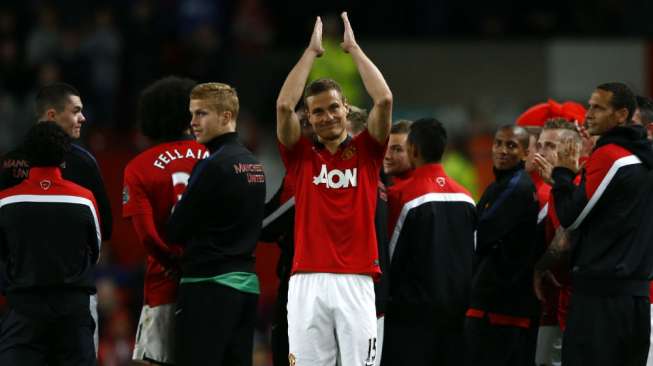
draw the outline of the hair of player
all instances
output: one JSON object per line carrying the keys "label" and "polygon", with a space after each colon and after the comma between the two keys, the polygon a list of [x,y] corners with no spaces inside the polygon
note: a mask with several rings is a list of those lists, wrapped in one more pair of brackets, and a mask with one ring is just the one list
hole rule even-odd
{"label": "hair of player", "polygon": [[603,83],[595,88],[613,93],[612,94],[611,105],[616,111],[623,108],[627,109],[628,114],[627,117],[627,121],[631,120],[635,111],[637,107],[637,104],[635,96],[631,89],[626,85],[622,83],[617,82]]}
{"label": "hair of player", "polygon": [[531,134],[523,127],[510,124],[500,126],[496,132],[504,130],[510,130],[516,138],[518,143],[520,144],[523,149],[528,150],[530,141]]}
{"label": "hair of player", "polygon": [[138,118],[144,135],[154,140],[162,140],[166,141],[180,138],[185,130],[189,127],[191,116],[188,110],[188,105],[190,92],[197,83],[193,80],[174,76],[169,76],[158,80],[151,84],[142,91],[140,95],[138,107]]}
{"label": "hair of player", "polygon": [[349,107],[349,111],[347,115],[347,119],[350,124],[352,133],[355,135],[361,132],[366,129],[368,116],[369,115],[367,110],[352,105]]}
{"label": "hair of player", "polygon": [[422,118],[417,120],[410,125],[410,131],[407,138],[408,143],[414,146],[417,150],[422,160],[426,163],[440,162],[447,143],[447,133],[442,124],[436,118]]}
{"label": "hair of player", "polygon": [[576,131],[576,127],[574,123],[571,122],[564,118],[558,117],[554,117],[556,118],[551,118],[546,120],[544,124],[543,129],[566,129]]}
{"label": "hair of player", "polygon": [[35,113],[37,118],[39,118],[49,109],[53,108],[58,112],[62,112],[65,108],[70,96],[80,96],[79,91],[71,85],[61,82],[57,82],[41,87],[38,91],[35,98]]}
{"label": "hair of player", "polygon": [[322,79],[318,79],[312,82],[307,85],[304,91],[304,103],[308,108],[307,98],[314,96],[318,94],[332,90],[337,91],[341,98],[342,102],[346,104],[346,99],[339,84],[333,79],[324,78]]}
{"label": "hair of player", "polygon": [[575,124],[571,122],[564,118],[557,117],[546,120],[542,130],[561,130],[559,137],[562,141],[563,140],[571,138],[575,141],[579,143],[581,142],[581,138]]}
{"label": "hair of player", "polygon": [[638,95],[636,97],[637,108],[639,109],[640,118],[642,122],[642,125],[647,125],[653,122],[653,99],[644,96]]}
{"label": "hair of player", "polygon": [[411,125],[414,121],[402,119],[404,120],[399,120],[394,123],[391,127],[390,134],[408,134],[410,131]]}
{"label": "hair of player", "polygon": [[63,162],[65,154],[70,150],[71,137],[55,122],[48,121],[33,125],[27,133],[23,146],[26,152],[26,158],[31,167],[48,167],[59,166]]}
{"label": "hair of player", "polygon": [[227,111],[231,112],[233,121],[235,121],[239,113],[239,101],[236,89],[227,84],[215,82],[197,84],[192,90],[190,94],[190,99],[208,101],[213,109],[219,113]]}

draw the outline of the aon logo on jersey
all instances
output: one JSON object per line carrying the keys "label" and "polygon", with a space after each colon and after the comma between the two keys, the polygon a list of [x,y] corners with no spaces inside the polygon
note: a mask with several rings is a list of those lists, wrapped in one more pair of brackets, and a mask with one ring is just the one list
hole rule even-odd
{"label": "aon logo on jersey", "polygon": [[349,169],[345,169],[344,172],[338,169],[328,170],[326,164],[322,164],[321,171],[319,175],[313,178],[313,184],[318,185],[325,184],[327,188],[342,188],[357,187],[357,168]]}

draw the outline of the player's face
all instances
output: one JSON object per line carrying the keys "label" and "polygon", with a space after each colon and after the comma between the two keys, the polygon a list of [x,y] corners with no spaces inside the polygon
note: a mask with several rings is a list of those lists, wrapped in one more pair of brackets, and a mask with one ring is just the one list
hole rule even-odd
{"label": "player's face", "polygon": [[623,108],[619,110],[615,110],[611,103],[612,99],[613,93],[605,90],[597,89],[592,94],[588,103],[589,105],[586,114],[586,120],[585,125],[589,134],[592,135],[601,135],[615,127],[624,123],[627,117],[627,110]]}
{"label": "player's face", "polygon": [[224,133],[225,133],[225,128],[228,121],[225,121],[225,113],[220,113],[205,100],[197,99],[191,99],[190,101],[189,108],[192,118],[190,125],[191,126],[191,130],[198,143],[205,144],[214,138]]}
{"label": "player's face", "polygon": [[343,101],[341,95],[335,90],[329,90],[307,98],[308,119],[318,137],[323,140],[328,141],[337,140],[346,134],[346,118],[348,111],[348,107]]}
{"label": "player's face", "polygon": [[66,103],[64,109],[60,112],[55,111],[51,119],[59,125],[71,138],[76,139],[80,137],[81,127],[86,120],[82,112],[83,108],[83,105],[79,96],[69,95]]}
{"label": "player's face", "polygon": [[512,129],[499,129],[495,135],[492,150],[493,165],[498,170],[508,170],[515,167],[526,158],[526,148],[519,144],[519,140],[515,135]]}
{"label": "player's face", "polygon": [[554,166],[558,165],[557,164],[558,158],[558,149],[561,141],[560,130],[556,129],[547,129],[542,131],[538,140],[536,148],[538,154],[542,155],[548,162]]}
{"label": "player's face", "polygon": [[400,175],[412,168],[407,149],[407,134],[403,133],[398,133],[396,134],[390,134],[389,137],[388,146],[384,157],[383,168],[385,173],[391,176]]}

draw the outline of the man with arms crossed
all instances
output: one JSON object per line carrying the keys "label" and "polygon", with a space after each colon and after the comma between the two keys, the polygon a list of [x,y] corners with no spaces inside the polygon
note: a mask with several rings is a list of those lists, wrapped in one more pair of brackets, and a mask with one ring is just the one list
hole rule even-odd
{"label": "man with arms crossed", "polygon": [[310,44],[285,81],[277,101],[277,131],[281,153],[287,172],[296,182],[295,254],[289,287],[288,308],[290,363],[294,365],[334,365],[339,351],[342,366],[374,365],[376,349],[376,323],[373,278],[380,274],[374,222],[378,179],[391,122],[392,95],[382,75],[357,44],[346,13],[342,13],[345,29],[342,49],[352,55],[364,84],[374,103],[368,119],[367,129],[352,139],[346,132],[347,103],[338,84],[332,80],[323,79],[312,82],[306,89],[304,96],[309,120],[317,136],[314,142],[301,137],[301,127],[294,109],[300,98],[313,62],[323,51],[321,42],[322,24],[319,16],[316,21]]}
{"label": "man with arms crossed", "polygon": [[198,160],[208,156],[207,149],[186,134],[189,124],[188,102],[190,91],[196,84],[193,80],[174,77],[167,77],[152,84],[141,93],[138,111],[142,132],[156,144],[131,160],[125,168],[123,195],[123,217],[130,219],[139,240],[147,251],[147,264],[144,285],[144,303],[140,317],[133,357],[137,361],[163,365],[174,364],[174,315],[178,281],[179,261],[182,251],[180,246],[170,244],[163,240],[164,229],[173,207],[185,189],[192,169]]}

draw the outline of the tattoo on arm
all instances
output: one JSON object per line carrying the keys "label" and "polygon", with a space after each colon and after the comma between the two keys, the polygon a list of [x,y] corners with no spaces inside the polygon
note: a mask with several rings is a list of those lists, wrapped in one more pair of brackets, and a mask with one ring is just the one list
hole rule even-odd
{"label": "tattoo on arm", "polygon": [[543,272],[553,268],[567,258],[570,248],[569,239],[567,231],[560,227],[557,231],[551,243],[544,254],[541,257],[535,265],[535,270],[538,272]]}

